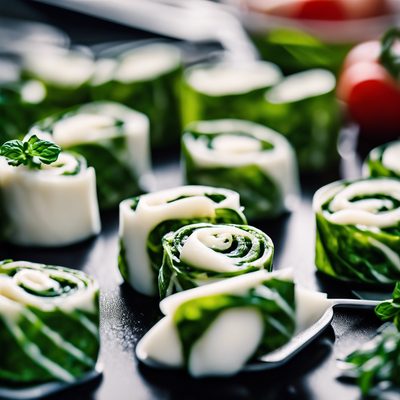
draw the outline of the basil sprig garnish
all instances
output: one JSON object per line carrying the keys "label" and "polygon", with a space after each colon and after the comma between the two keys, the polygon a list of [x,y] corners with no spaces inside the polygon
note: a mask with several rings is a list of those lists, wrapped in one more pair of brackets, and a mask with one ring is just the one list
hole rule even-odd
{"label": "basil sprig garnish", "polygon": [[[366,343],[359,349],[347,356],[345,360],[343,375],[348,377],[357,379],[357,383],[360,387],[364,395],[379,394],[382,387],[389,387],[394,385],[396,388],[400,387],[400,333],[393,329],[393,331],[385,330],[370,341]],[[393,293],[392,299],[384,301],[375,308],[376,315],[384,321],[392,321],[398,330],[400,326],[400,282],[398,282]]]}
{"label": "basil sprig garnish", "polygon": [[41,140],[35,135],[30,137],[28,141],[12,140],[5,142],[0,149],[0,155],[6,157],[8,160],[8,164],[13,166],[26,165],[31,169],[40,169],[41,163],[50,164],[57,161],[61,148],[53,142]]}
{"label": "basil sprig garnish", "polygon": [[396,27],[391,27],[385,34],[382,39],[381,44],[380,62],[390,74],[394,79],[398,80],[400,77],[400,56],[392,51],[392,48],[395,43],[397,39],[400,39],[400,28]]}
{"label": "basil sprig garnish", "polygon": [[378,317],[384,321],[392,321],[399,331],[400,329],[400,282],[397,282],[392,296],[393,298],[389,300],[384,301],[375,308],[375,312]]}
{"label": "basil sprig garnish", "polygon": [[394,385],[397,389],[400,385],[400,366],[399,362],[400,354],[400,333],[384,333],[377,336],[372,340],[366,343],[358,350],[346,357],[345,361],[350,365],[343,371],[343,375],[348,377],[357,379],[357,383],[360,387],[364,395],[368,394],[372,395],[373,392],[379,396],[381,387],[390,387]]}

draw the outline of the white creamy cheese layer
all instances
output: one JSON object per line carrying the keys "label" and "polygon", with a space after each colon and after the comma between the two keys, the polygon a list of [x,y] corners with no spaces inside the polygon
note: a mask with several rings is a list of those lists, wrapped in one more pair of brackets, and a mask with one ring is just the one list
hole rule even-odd
{"label": "white creamy cheese layer", "polygon": [[[46,312],[51,311],[57,308],[69,313],[76,309],[90,313],[97,313],[96,294],[99,288],[96,282],[91,282],[87,286],[78,278],[74,275],[62,270],[46,269],[46,265],[32,263],[24,261],[18,261],[1,266],[5,269],[22,268],[13,277],[1,274],[0,277],[0,313],[2,317],[6,316],[9,320],[14,320],[19,317],[17,310],[21,311],[24,306],[32,306]],[[57,290],[60,286],[59,282],[51,277],[68,280],[77,284],[77,290],[68,295],[49,297],[39,296],[31,294],[24,290],[21,285],[34,291],[47,290],[51,288]],[[25,267],[29,269],[22,269]]]}
{"label": "white creamy cheese layer", "polygon": [[[379,199],[367,199],[356,201],[351,201],[354,197],[359,196],[382,194],[388,195],[396,199],[400,200],[400,181],[388,178],[379,178],[377,179],[372,179],[356,181],[347,186],[341,181],[330,184],[318,190],[314,196],[313,203],[313,207],[315,212],[322,215],[331,222],[344,225],[359,225],[380,228],[384,228],[394,226],[400,221],[400,208],[390,210],[394,206],[392,201]],[[332,213],[322,210],[322,205],[326,203],[331,198],[329,209]],[[383,207],[388,207],[389,211],[378,211]]]}
{"label": "white creamy cheese layer", "polygon": [[244,307],[230,309],[223,311],[212,325],[208,328],[204,334],[194,345],[191,352],[188,368],[191,375],[195,377],[218,375],[222,375],[227,376],[236,374],[243,366],[255,351],[261,341],[264,329],[263,320],[260,311],[252,307]]}
{"label": "white creamy cheese layer", "polygon": [[[226,119],[215,121],[202,121],[197,123],[197,131],[205,134],[222,133],[211,141],[211,147],[207,146],[209,142],[200,136],[197,140],[189,132],[183,135],[184,143],[196,167],[207,169],[220,168],[231,168],[255,165],[266,175],[271,178],[280,189],[282,194],[282,210],[292,210],[299,201],[300,189],[296,156],[293,148],[284,136],[264,126],[247,121]],[[262,141],[270,143],[274,148],[262,150]]]}
{"label": "white creamy cheese layer", "polygon": [[122,58],[119,65],[116,69],[114,75],[114,79],[127,84],[138,81],[145,81],[154,79],[178,68],[181,62],[181,56],[180,51],[177,47],[170,44],[162,43],[154,43],[149,45],[141,46],[123,54]]}
{"label": "white creamy cheese layer", "polygon": [[234,64],[225,62],[214,64],[206,64],[189,68],[185,71],[185,79],[188,84],[197,91],[210,96],[219,96],[243,94],[258,89],[267,88],[279,82],[282,78],[282,74],[279,68],[274,64],[263,61],[255,61],[250,63]]}
{"label": "white creamy cheese layer", "polygon": [[[181,261],[189,265],[194,265],[199,268],[219,272],[235,272],[243,268],[240,264],[247,257],[239,257],[231,258],[226,255],[214,250],[222,251],[231,247],[233,239],[233,235],[243,236],[249,238],[253,244],[259,241],[251,233],[232,226],[225,226],[223,227],[203,228],[195,230],[188,238],[185,242],[182,248],[180,257]],[[261,257],[250,264],[261,268],[271,256],[272,249],[264,253]],[[243,267],[248,268],[249,264]]]}
{"label": "white creamy cheese layer", "polygon": [[[120,203],[120,225],[119,234],[126,250],[126,257],[129,268],[129,282],[138,292],[154,297],[157,293],[155,274],[151,266],[147,251],[147,239],[150,232],[163,221],[178,219],[186,219],[215,217],[215,208],[231,208],[240,211],[239,195],[234,191],[201,186],[183,186],[141,196],[136,211],[132,210],[132,200],[126,200]],[[215,204],[211,199],[204,196],[207,192],[209,194],[216,193],[225,195],[227,199]],[[167,202],[182,196],[194,196],[185,198],[169,203]]]}
{"label": "white creamy cheese layer", "polygon": [[265,96],[267,101],[271,103],[278,104],[296,102],[304,99],[321,95],[328,93],[334,90],[336,83],[335,76],[329,71],[321,69],[315,69],[291,75],[267,92]]}
{"label": "white creamy cheese layer", "polygon": [[387,147],[383,154],[382,159],[382,164],[385,168],[394,172],[400,175],[400,142],[394,142],[393,144]]}
{"label": "white creamy cheese layer", "polygon": [[30,54],[25,56],[23,60],[24,65],[24,69],[28,71],[38,79],[54,86],[64,88],[77,88],[89,80],[94,72],[94,62],[92,58],[81,52],[63,49],[59,49],[55,51],[37,54]]}
{"label": "white creamy cheese layer", "polygon": [[[7,216],[7,222],[4,227],[8,240],[16,244],[27,246],[62,246],[81,241],[100,232],[101,226],[96,193],[95,172],[93,168],[86,168],[83,164],[79,173],[75,175],[60,175],[64,172],[75,170],[71,164],[76,165],[75,157],[61,153],[57,162],[49,166],[44,166],[39,170],[29,170],[26,166],[13,167],[8,164],[5,158],[1,157],[0,162],[0,192],[3,202],[4,212]],[[65,165],[60,164],[65,161]]]}
{"label": "white creamy cheese layer", "polygon": [[62,147],[65,148],[75,145],[87,142],[92,142],[113,137],[118,136],[118,129],[115,125],[116,121],[113,117],[97,114],[79,113],[67,118],[62,119],[54,124],[53,135],[54,141]]}
{"label": "white creamy cheese layer", "polygon": [[[193,346],[189,360],[189,371],[191,375],[196,377],[216,375],[232,375],[240,371],[257,348],[262,338],[264,328],[261,315],[258,310],[248,307],[230,309],[221,313],[200,339]],[[274,277],[282,279],[293,280],[293,270],[284,270],[271,273],[263,270],[202,287],[185,291],[168,297],[160,303],[160,308],[166,316],[150,330],[138,344],[136,350],[139,360],[151,366],[170,368],[184,367],[182,348],[177,329],[173,321],[173,316],[179,306],[193,299],[222,294],[232,294],[241,295],[247,293],[250,288],[266,288],[260,286],[263,282]],[[295,296],[296,304],[296,334],[308,328],[318,320],[332,304],[323,293],[316,293],[296,288]]]}

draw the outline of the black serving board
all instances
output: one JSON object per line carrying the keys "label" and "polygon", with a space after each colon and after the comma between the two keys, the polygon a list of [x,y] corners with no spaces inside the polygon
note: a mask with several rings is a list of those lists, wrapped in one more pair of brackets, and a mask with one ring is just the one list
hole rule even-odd
{"label": "black serving board", "polygon": [[[47,399],[140,400],[212,400],[283,399],[350,400],[361,399],[360,389],[352,383],[337,379],[340,375],[337,360],[357,349],[360,345],[375,336],[382,323],[371,310],[359,309],[336,309],[331,325],[320,336],[285,365],[272,370],[242,373],[233,378],[221,378],[193,379],[183,372],[154,370],[138,363],[134,353],[137,342],[160,317],[157,300],[146,297],[134,292],[128,285],[123,283],[117,267],[118,245],[118,209],[102,213],[102,233],[97,237],[71,247],[46,249],[24,248],[0,243],[0,259],[9,258],[64,266],[81,270],[96,278],[101,287],[100,303],[101,307],[101,361],[104,366],[103,377],[83,386],[76,387]],[[302,177],[302,202],[295,212],[270,221],[255,221],[251,223],[263,230],[273,239],[275,246],[274,269],[294,267],[296,282],[307,289],[325,291],[333,298],[354,297],[351,286],[318,274],[314,265],[315,223],[311,203],[314,192],[321,186],[341,178],[352,179],[360,176],[360,157],[356,151],[356,135],[353,129],[343,131],[339,145],[342,160],[339,166],[318,177]],[[92,45],[107,40],[124,40],[150,37],[148,34],[73,13],[22,0],[8,2],[0,0],[0,15],[32,19],[53,24],[68,32],[74,42]],[[179,153],[166,151],[153,154],[153,165],[159,189],[177,186],[183,182],[179,166]]]}
{"label": "black serving board", "polygon": [[[192,379],[185,372],[154,370],[138,363],[134,352],[137,342],[160,317],[157,300],[146,297],[134,292],[128,285],[123,283],[117,267],[118,245],[118,209],[102,213],[102,231],[99,236],[72,247],[47,249],[25,248],[4,244],[0,244],[0,259],[7,258],[60,265],[81,270],[97,279],[101,287],[101,361],[104,365],[103,378],[91,383],[51,397],[55,399],[69,398],[106,400],[185,399],[239,399],[360,399],[360,392],[357,386],[337,379],[341,373],[335,360],[348,354],[373,337],[382,324],[372,310],[356,309],[336,309],[331,327],[286,364],[273,370],[242,373],[233,378]],[[302,178],[302,202],[295,212],[270,221],[253,221],[254,225],[265,231],[273,239],[275,246],[274,269],[294,267],[296,283],[308,289],[327,292],[330,297],[352,297],[352,287],[316,273],[314,262],[315,224],[311,204],[313,193],[321,186],[341,177],[354,177],[359,175],[359,161],[352,145],[354,141],[353,131],[346,131],[340,142],[346,144],[348,152],[342,151],[342,161],[339,169],[333,169],[321,177]],[[179,166],[179,154],[170,152],[168,156],[155,153],[154,169],[159,189],[176,186],[183,183]]]}

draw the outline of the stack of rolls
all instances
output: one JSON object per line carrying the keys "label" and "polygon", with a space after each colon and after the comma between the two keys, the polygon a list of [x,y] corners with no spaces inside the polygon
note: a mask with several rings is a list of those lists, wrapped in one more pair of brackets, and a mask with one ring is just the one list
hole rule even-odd
{"label": "stack of rolls", "polygon": [[239,202],[239,194],[231,190],[201,186],[183,186],[175,188],[148,194],[121,202],[120,207],[120,245],[119,268],[124,279],[137,291],[145,295],[154,296],[158,295],[158,285],[157,278],[163,257],[162,240],[163,236],[184,226],[195,223],[223,223],[246,224],[246,220]]}

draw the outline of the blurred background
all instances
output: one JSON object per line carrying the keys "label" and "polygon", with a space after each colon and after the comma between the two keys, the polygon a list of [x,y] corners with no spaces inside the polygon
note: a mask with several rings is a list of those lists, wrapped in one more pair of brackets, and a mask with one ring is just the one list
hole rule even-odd
{"label": "blurred background", "polygon": [[[335,149],[341,128],[352,126],[353,136],[359,132],[367,149],[398,137],[400,93],[390,61],[380,62],[380,41],[384,33],[398,22],[400,7],[399,0],[222,0],[218,2],[195,0],[188,1],[120,0],[111,2],[93,1],[50,0],[30,1],[17,0],[12,2],[3,1],[0,10],[0,141],[23,136],[34,122],[75,105],[95,100],[115,100],[147,114],[151,123],[151,139],[153,152],[166,147],[177,151],[182,126],[194,119],[211,119],[229,117],[247,119],[267,125],[287,137],[295,147],[302,174],[321,173],[338,163],[339,157]],[[282,73],[281,78],[267,84],[255,83],[255,89],[263,89],[258,97],[253,94],[249,105],[253,112],[224,111],[207,114],[203,106],[193,113],[185,105],[193,97],[190,91],[205,93],[202,88],[194,88],[187,73],[181,73],[194,64],[228,62],[233,66],[257,63],[265,60],[278,66]],[[155,77],[125,79],[127,94],[115,93],[121,90],[107,88],[110,82],[118,81],[114,73],[123,59],[135,48],[146,45],[149,41],[172,42],[181,51],[180,70],[169,82],[174,86],[162,101],[151,101],[151,109],[144,104],[143,97],[132,94],[139,81],[154,81]],[[287,76],[295,77],[285,83],[286,95],[268,96],[268,90],[283,83]],[[251,74],[244,70],[235,78],[246,82]],[[165,63],[168,57],[164,55],[146,62]],[[315,74],[316,69],[329,71],[335,78],[334,84],[329,74]],[[395,64],[395,46],[391,46],[392,64]],[[225,108],[223,92],[218,107]],[[194,102],[205,104],[199,96]],[[309,75],[294,75],[310,70]]]}

